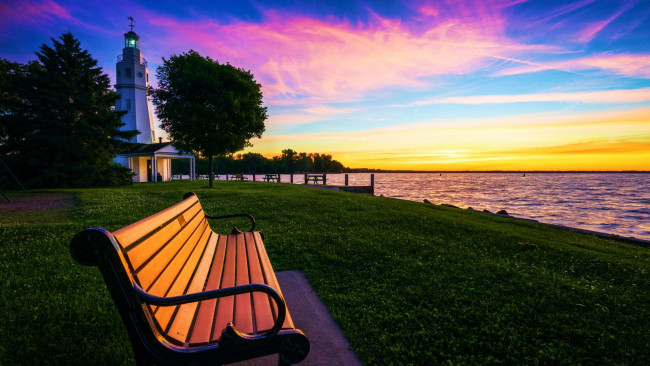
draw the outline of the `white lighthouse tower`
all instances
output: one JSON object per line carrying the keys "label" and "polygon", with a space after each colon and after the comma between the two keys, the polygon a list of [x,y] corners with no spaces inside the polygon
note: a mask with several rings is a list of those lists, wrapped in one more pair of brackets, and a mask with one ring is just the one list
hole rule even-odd
{"label": "white lighthouse tower", "polygon": [[[138,130],[140,133],[130,141],[126,150],[116,154],[115,162],[131,169],[134,182],[148,182],[167,181],[173,179],[171,159],[184,159],[189,160],[189,179],[195,179],[195,159],[193,155],[181,152],[172,146],[172,142],[155,141],[153,117],[151,104],[147,95],[147,90],[149,86],[149,73],[146,60],[142,56],[139,47],[140,38],[133,30],[133,17],[128,17],[131,21],[131,30],[124,34],[124,46],[122,55],[118,56],[116,67],[116,80],[115,89],[119,98],[116,102],[115,110],[128,112],[121,118],[123,123],[122,130]],[[182,178],[182,173],[177,177]]]}
{"label": "white lighthouse tower", "polygon": [[139,46],[140,37],[133,31],[133,24],[131,23],[131,30],[124,34],[124,46],[122,55],[118,55],[118,61],[116,65],[116,85],[115,83],[116,94],[121,97],[117,100],[115,108],[118,111],[126,111],[127,113],[122,118],[122,122],[126,124],[121,128],[124,130],[137,130],[141,133],[129,142],[144,143],[149,144],[155,142],[153,115],[150,101],[147,95],[147,89],[149,86],[149,73],[146,60],[142,56]]}

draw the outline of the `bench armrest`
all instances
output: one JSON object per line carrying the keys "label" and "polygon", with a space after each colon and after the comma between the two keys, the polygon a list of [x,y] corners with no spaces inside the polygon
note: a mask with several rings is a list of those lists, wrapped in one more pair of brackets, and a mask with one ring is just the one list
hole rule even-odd
{"label": "bench armrest", "polygon": [[276,290],[269,286],[264,284],[254,284],[244,285],[183,295],[171,297],[160,297],[150,294],[145,291],[137,284],[133,284],[133,288],[140,300],[151,305],[162,306],[167,306],[178,305],[240,294],[255,292],[262,292],[272,297],[276,304],[278,311],[278,315],[273,327],[268,331],[263,334],[263,336],[272,336],[278,333],[281,329],[284,323],[286,316],[286,304],[283,297]]}
{"label": "bench armrest", "polygon": [[[214,216],[205,213],[205,217],[209,219],[219,219],[237,217],[241,217],[245,216],[249,218],[251,221],[251,228],[247,231],[252,232],[254,229],[256,224],[255,220],[253,216],[247,213],[232,214],[228,215]],[[237,233],[241,232],[236,226],[233,230],[233,233]]]}
{"label": "bench armrest", "polygon": [[[244,216],[248,217],[251,221],[251,228],[249,229],[249,233],[253,231],[255,227],[255,220],[253,216],[247,213],[242,213],[226,215],[216,216],[210,215],[204,212],[205,217],[208,219],[219,219],[236,217],[240,217]],[[184,194],[184,199],[188,199],[187,198],[195,195],[196,194],[192,192],[188,192]],[[233,234],[236,233],[241,233],[241,232],[236,226],[233,230]]]}

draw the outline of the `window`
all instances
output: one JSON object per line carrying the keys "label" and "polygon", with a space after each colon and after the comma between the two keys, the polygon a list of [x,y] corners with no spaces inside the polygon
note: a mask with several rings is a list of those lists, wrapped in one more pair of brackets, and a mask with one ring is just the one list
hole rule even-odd
{"label": "window", "polygon": [[149,75],[147,71],[146,76],[146,81],[148,84],[149,80]]}
{"label": "window", "polygon": [[130,99],[126,99],[126,110],[131,110],[131,101]]}
{"label": "window", "polygon": [[125,71],[125,76],[128,78],[132,77],[131,76],[131,68],[126,68]]}
{"label": "window", "polygon": [[121,71],[119,70],[117,70],[117,76],[120,77],[121,75]]}

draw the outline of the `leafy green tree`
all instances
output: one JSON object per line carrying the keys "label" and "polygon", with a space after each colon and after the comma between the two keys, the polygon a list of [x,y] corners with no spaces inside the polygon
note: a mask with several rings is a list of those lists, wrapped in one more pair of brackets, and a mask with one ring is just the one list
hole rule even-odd
{"label": "leafy green tree", "polygon": [[[291,149],[282,150],[282,154],[269,159],[258,153],[233,154],[218,156],[214,158],[214,164],[217,172],[221,174],[244,173],[279,173],[288,174],[298,172],[319,172],[338,173],[349,170],[336,160],[332,159],[331,155],[321,154],[296,153]],[[199,158],[196,162],[196,170],[198,174],[208,174],[209,168],[209,164],[207,160],[203,158]],[[189,172],[189,165],[185,162],[180,160],[172,162],[172,170],[176,172]],[[294,156],[295,166],[293,170],[286,164],[287,156]],[[314,159],[318,162],[318,171],[314,166]]]}
{"label": "leafy green tree", "polygon": [[250,153],[243,154],[240,160],[239,160],[242,168],[242,172],[247,173],[253,173],[268,172],[267,168],[266,159],[261,154],[257,153],[253,153],[249,152]]}
{"label": "leafy green tree", "polygon": [[70,33],[65,33],[58,40],[52,39],[53,47],[43,44],[36,54],[38,60],[25,65],[2,61],[0,91],[2,97],[0,119],[0,153],[7,157],[14,171],[30,186],[68,186],[125,184],[131,182],[131,170],[111,162],[116,154],[126,148],[121,139],[128,139],[136,135],[138,131],[120,131],[122,113],[114,111],[113,107],[117,98],[116,93],[110,90],[110,80],[87,51],[82,49],[78,40]]}
{"label": "leafy green tree", "polygon": [[262,105],[261,85],[256,82],[251,72],[202,56],[191,49],[189,52],[163,59],[163,65],[156,70],[160,88],[153,90],[153,100],[162,127],[173,141],[177,148],[194,153],[209,160],[209,186],[213,188],[213,157],[235,153],[250,145],[250,139],[261,136],[265,129],[264,122],[267,117],[267,108]]}
{"label": "leafy green tree", "polygon": [[294,172],[298,158],[298,153],[295,151],[291,149],[286,149],[282,150],[281,160],[283,165],[283,171],[286,171],[292,173]]}
{"label": "leafy green tree", "polygon": [[303,152],[302,152],[298,154],[296,165],[297,171],[302,172],[308,172],[312,171],[313,164],[313,160],[311,158],[307,153]]}

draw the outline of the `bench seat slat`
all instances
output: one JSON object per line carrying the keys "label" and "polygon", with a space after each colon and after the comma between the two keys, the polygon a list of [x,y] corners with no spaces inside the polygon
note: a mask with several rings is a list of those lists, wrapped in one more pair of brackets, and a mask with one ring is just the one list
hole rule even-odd
{"label": "bench seat slat", "polygon": [[[252,293],[253,307],[255,314],[255,328],[257,333],[271,329],[273,327],[275,318],[272,313],[271,303],[272,301],[267,294],[257,292]],[[252,283],[258,283],[267,284],[254,240],[254,236],[246,235],[246,246],[249,265],[250,281]]]}
{"label": "bench seat slat", "polygon": [[[212,299],[200,302],[198,308],[189,342],[192,345],[198,345],[210,343],[214,320],[214,316],[218,299]],[[204,290],[216,289],[220,288],[226,247],[227,236],[222,235],[218,237],[218,242],[213,262],[212,261],[208,280],[205,286]]]}
{"label": "bench seat slat", "polygon": [[[216,315],[214,323],[213,330],[211,337],[211,341],[216,341],[220,338],[222,329],[225,329],[228,323],[233,322],[234,318],[234,299],[231,295],[227,297],[223,297],[218,299],[216,310]],[[236,248],[236,239],[234,235],[228,235],[226,243],[226,250],[222,276],[220,287],[215,288],[213,289],[233,287],[235,284]],[[211,290],[214,288],[206,289],[207,290]]]}
{"label": "bench seat slat", "polygon": [[120,245],[122,249],[127,247],[141,238],[149,234],[153,228],[157,228],[186,210],[192,206],[198,203],[198,197],[192,196],[156,214],[143,219],[118,230],[112,233]]}
{"label": "bench seat slat", "polygon": [[[253,317],[251,305],[251,293],[246,293],[235,296],[235,319],[234,324],[239,331],[250,334],[254,333],[253,322]],[[250,282],[246,244],[243,233],[235,235],[236,243],[236,255],[237,259],[236,274],[236,284],[237,286],[250,284]]]}
{"label": "bench seat slat", "polygon": [[[281,296],[282,294],[280,287],[268,257],[268,255],[262,243],[263,242],[259,232],[252,232],[254,233],[247,232],[246,235],[252,238],[251,242],[255,243],[265,277],[268,285],[275,289]],[[283,328],[287,329],[290,328],[295,328],[293,322],[289,313],[287,311]],[[272,304],[274,313],[274,316],[277,316],[277,307],[274,301]]]}

